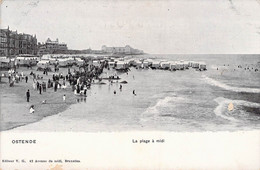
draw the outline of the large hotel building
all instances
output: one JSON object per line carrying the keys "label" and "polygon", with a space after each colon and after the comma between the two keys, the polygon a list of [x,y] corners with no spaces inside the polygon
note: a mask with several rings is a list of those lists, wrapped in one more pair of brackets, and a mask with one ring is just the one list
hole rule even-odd
{"label": "large hotel building", "polygon": [[67,44],[63,43],[59,43],[59,40],[58,39],[54,40],[52,40],[49,38],[48,38],[45,43],[39,43],[38,46],[38,55],[42,56],[42,55],[46,54],[50,54],[65,53],[68,51]]}
{"label": "large hotel building", "polygon": [[0,57],[6,56],[4,57],[10,57],[15,56],[21,54],[29,54],[36,55],[37,53],[37,40],[36,35],[31,35],[23,33],[17,33],[17,31],[13,31],[9,29],[9,27],[6,29],[0,29]]}
{"label": "large hotel building", "polygon": [[101,51],[104,53],[108,53],[121,54],[143,54],[143,51],[141,50],[135,49],[128,45],[127,45],[124,47],[108,47],[104,45],[101,47]]}

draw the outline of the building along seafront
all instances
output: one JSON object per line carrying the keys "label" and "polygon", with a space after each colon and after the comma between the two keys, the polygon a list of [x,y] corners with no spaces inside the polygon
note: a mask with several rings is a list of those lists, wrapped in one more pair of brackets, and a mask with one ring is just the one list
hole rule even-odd
{"label": "building along seafront", "polygon": [[27,54],[36,55],[37,53],[37,40],[36,35],[32,35],[23,33],[18,33],[17,31],[13,31],[9,29],[9,27],[6,29],[0,29],[0,57],[10,57],[15,56],[21,54]]}
{"label": "building along seafront", "polygon": [[67,51],[68,49],[67,44],[63,43],[59,43],[58,37],[57,39],[53,41],[49,38],[48,38],[45,43],[38,43],[38,55],[41,56],[45,54],[49,54],[62,53]]}
{"label": "building along seafront", "polygon": [[121,54],[125,54],[134,55],[142,54],[145,53],[141,50],[132,48],[131,46],[127,45],[124,47],[108,47],[104,45],[103,45],[101,49],[102,52],[105,53]]}

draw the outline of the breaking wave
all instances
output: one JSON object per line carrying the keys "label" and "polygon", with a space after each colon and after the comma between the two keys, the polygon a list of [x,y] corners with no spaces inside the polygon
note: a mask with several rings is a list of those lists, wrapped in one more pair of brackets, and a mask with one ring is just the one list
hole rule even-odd
{"label": "breaking wave", "polygon": [[[219,116],[227,120],[235,122],[237,122],[241,121],[235,118],[230,114],[227,113],[231,113],[233,112],[228,110],[228,105],[231,103],[235,105],[236,106],[244,106],[256,108],[260,108],[260,104],[259,103],[255,103],[242,100],[234,100],[228,99],[221,97],[219,97],[213,100],[219,104],[215,109],[214,111],[215,115]],[[234,111],[236,109],[235,107]],[[242,114],[241,112],[240,114]]]}
{"label": "breaking wave", "polygon": [[175,102],[181,102],[186,101],[186,99],[181,97],[173,96],[167,96],[167,97],[160,99],[158,99],[155,105],[149,107],[143,112],[141,117],[143,117],[144,119],[142,119],[140,120],[145,120],[145,119],[146,118],[149,117],[154,117],[162,115],[163,113],[160,112],[160,109],[165,108],[172,108],[176,106],[172,103]]}
{"label": "breaking wave", "polygon": [[260,88],[252,88],[236,87],[227,85],[218,81],[208,77],[204,75],[202,75],[202,76],[207,83],[213,86],[216,86],[222,88],[226,90],[237,92],[255,93],[260,93]]}

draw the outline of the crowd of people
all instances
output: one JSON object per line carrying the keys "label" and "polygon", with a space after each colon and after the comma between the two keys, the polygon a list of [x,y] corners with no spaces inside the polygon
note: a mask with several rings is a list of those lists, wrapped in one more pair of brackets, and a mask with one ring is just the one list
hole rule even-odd
{"label": "crowd of people", "polygon": [[[25,76],[22,71],[20,74],[19,72],[13,69],[9,69],[7,73],[8,75],[7,74],[9,86],[12,87],[13,87],[15,82],[16,83],[22,82],[22,81],[24,78],[27,84],[28,78],[28,76]],[[6,77],[6,75],[3,75],[3,77]]]}
{"label": "crowd of people", "polygon": [[[87,92],[90,88],[91,84],[95,82],[95,78],[100,83],[102,79],[98,77],[101,75],[105,66],[107,66],[105,62],[101,62],[99,66],[95,66],[90,64],[85,64],[77,69],[72,70],[72,68],[68,66],[67,74],[63,75],[63,73],[59,72],[59,67],[55,65],[54,73],[50,74],[50,69],[43,68],[42,76],[39,72],[30,71],[29,75],[25,75],[23,72],[19,73],[13,69],[8,70],[8,77],[10,86],[13,87],[14,83],[18,83],[25,79],[25,83],[28,83],[29,78],[32,83],[32,87],[33,91],[38,91],[36,92],[40,95],[50,90],[47,89],[53,89],[53,92],[57,92],[59,88],[60,89],[65,89],[70,87],[74,94],[77,95],[83,96],[83,98],[87,97]],[[113,80],[119,80],[120,78],[116,74],[109,77],[109,85],[113,83]],[[26,100],[29,104],[31,94],[29,88],[26,92]],[[35,110],[33,106],[30,109],[30,113],[34,113]],[[66,94],[64,94],[62,98],[63,101],[66,102]],[[123,87],[120,83],[119,91],[122,91]],[[43,100],[42,104],[46,104],[46,100]],[[134,90],[132,94],[136,95]],[[116,91],[113,92],[116,94]]]}
{"label": "crowd of people", "polygon": [[[241,66],[243,65],[239,65],[237,66],[238,70],[241,69],[243,69],[247,71],[251,71],[258,72],[259,71],[258,68],[257,68],[252,65],[247,65]],[[227,67],[231,66],[229,64],[224,64],[223,66]],[[234,67],[234,72],[236,70]],[[217,69],[218,70],[219,70],[218,66]]]}

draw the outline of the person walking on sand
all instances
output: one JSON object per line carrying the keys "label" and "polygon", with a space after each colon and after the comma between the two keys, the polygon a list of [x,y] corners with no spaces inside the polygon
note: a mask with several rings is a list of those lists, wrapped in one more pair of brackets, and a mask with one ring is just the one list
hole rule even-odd
{"label": "person walking on sand", "polygon": [[122,90],[122,85],[120,83],[120,88],[119,88],[121,92]]}
{"label": "person walking on sand", "polygon": [[66,95],[64,93],[63,97],[63,101],[66,102]]}
{"label": "person walking on sand", "polygon": [[30,94],[29,88],[27,92],[26,91],[27,102],[29,102]]}
{"label": "person walking on sand", "polygon": [[28,80],[28,76],[25,77],[26,82],[26,84]]}

